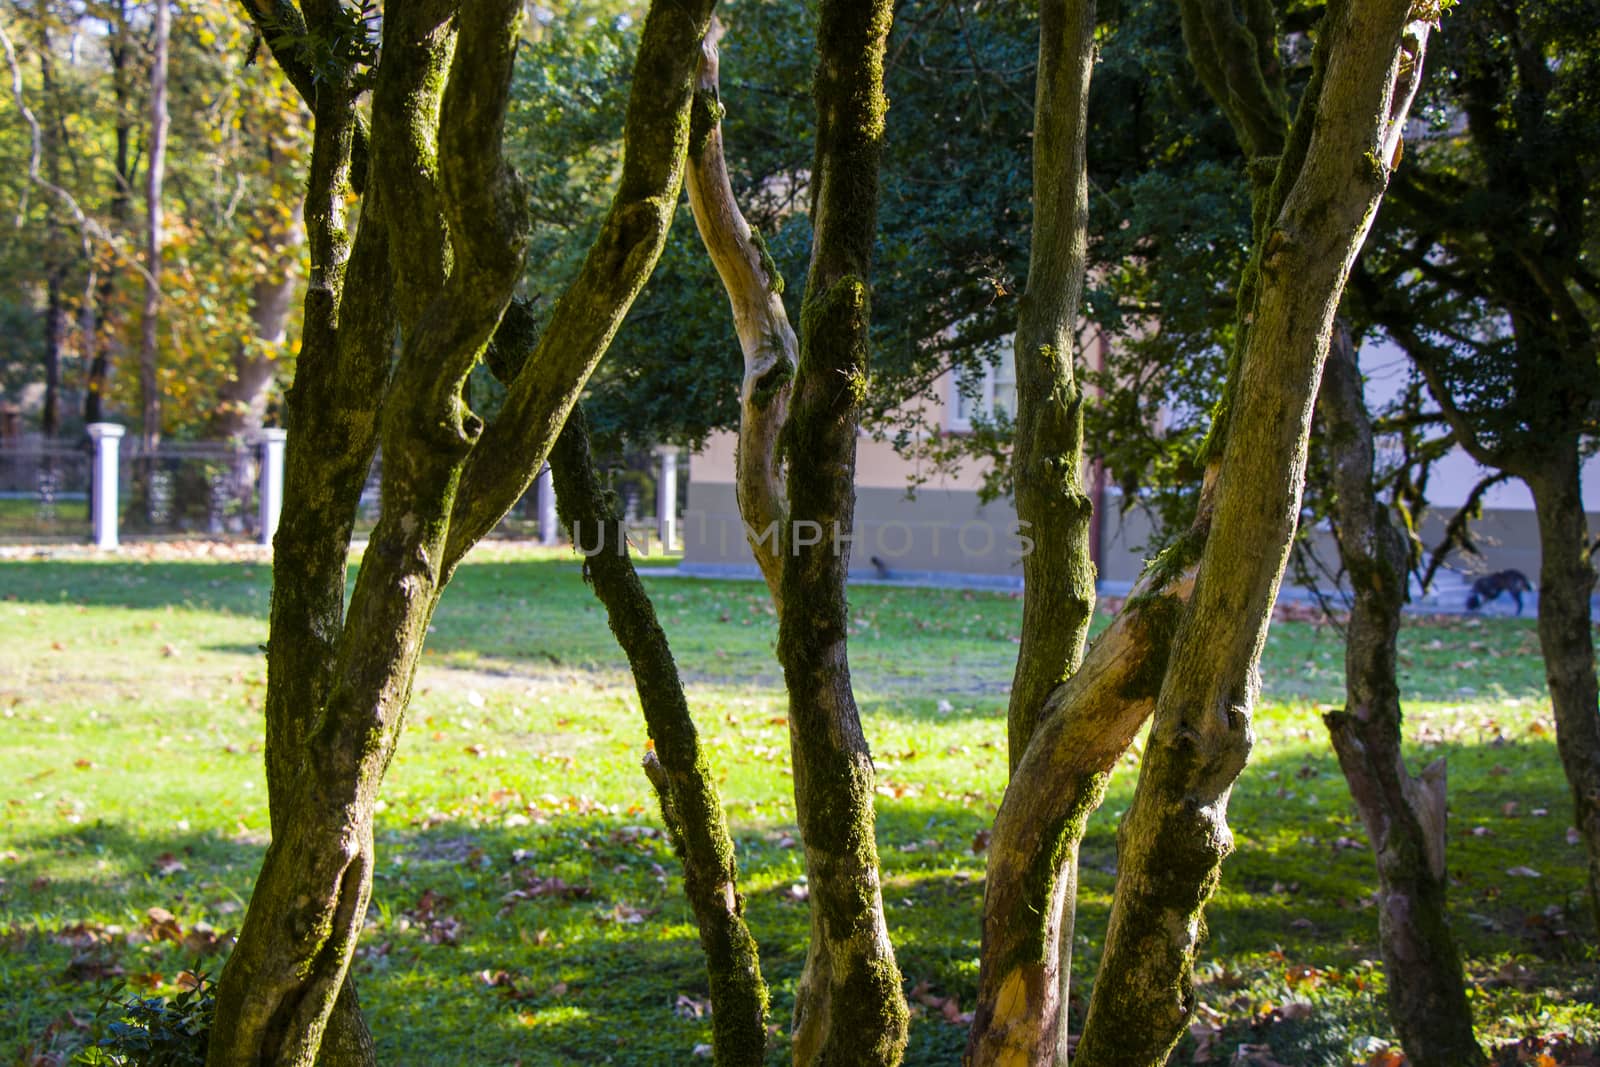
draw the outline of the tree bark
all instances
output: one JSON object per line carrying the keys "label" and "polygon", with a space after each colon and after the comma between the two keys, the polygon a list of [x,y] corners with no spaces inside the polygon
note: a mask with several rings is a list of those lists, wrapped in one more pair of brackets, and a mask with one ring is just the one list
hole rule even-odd
{"label": "tree bark", "polygon": [[155,0],[150,79],[150,135],[146,174],[146,234],[144,293],[141,315],[140,382],[142,443],[147,454],[161,437],[161,390],[158,376],[161,299],[160,285],[163,232],[163,208],[162,203],[168,124],[167,95],[170,0]]}
{"label": "tree bark", "polygon": [[44,339],[45,388],[40,417],[40,431],[47,438],[54,438],[59,431],[60,385],[62,357],[69,320],[63,291],[65,270],[54,268],[48,272],[46,279],[46,305]]}
{"label": "tree bark", "polygon": [[[1083,483],[1083,396],[1076,374],[1076,338],[1087,252],[1087,109],[1094,50],[1095,5],[1092,0],[1045,0],[1040,5],[1039,75],[1036,83],[1033,182],[1034,215],[1028,281],[1021,303],[1015,347],[1018,405],[1012,464],[1019,527],[1033,547],[1021,560],[1024,594],[1021,639],[1008,710],[1008,752],[1012,772],[1021,762],[1051,695],[1079,668],[1095,605],[1095,572],[1089,549],[1093,509]],[[1103,768],[1089,758],[1074,777],[1064,777],[1060,810],[1038,821],[1029,813],[1029,826],[1049,827],[1058,840],[1020,845],[1003,836],[1004,855],[991,849],[985,908],[985,965],[980,967],[980,992],[967,1055],[972,1062],[1000,1062],[1010,1054],[1034,1063],[1066,1062],[1067,1011],[1077,876],[1077,848],[1087,815],[1098,803],[1113,756]],[[1009,861],[1037,851],[1058,864],[1056,871],[1034,869],[1002,873]],[[1025,974],[1026,997],[1006,987]],[[1022,900],[1003,899],[1023,886],[1032,891]]]}
{"label": "tree bark", "polygon": [[1475,1038],[1461,960],[1447,921],[1445,762],[1441,757],[1415,778],[1407,771],[1402,750],[1402,712],[1396,670],[1396,642],[1407,585],[1408,542],[1376,495],[1373,483],[1374,445],[1355,348],[1342,321],[1336,324],[1317,402],[1325,449],[1333,470],[1334,514],[1341,560],[1354,596],[1346,637],[1346,707],[1323,718],[1371,844],[1377,865],[1379,938],[1385,972],[1390,1017],[1409,1061],[1419,1067],[1470,1067],[1487,1061]]}
{"label": "tree bark", "polygon": [[775,602],[779,602],[787,529],[779,440],[787,415],[799,345],[782,301],[783,280],[760,238],[751,230],[733,194],[723,151],[717,41],[722,31],[716,22],[703,43],[696,83],[686,185],[697,228],[728,295],[744,362],[736,466],[736,496],[748,541]]}
{"label": "tree bark", "polygon": [[1226,821],[1227,797],[1252,748],[1251,716],[1259,685],[1259,657],[1298,516],[1311,409],[1340,294],[1385,186],[1420,70],[1428,26],[1412,22],[1407,0],[1351,0],[1330,6],[1317,39],[1312,78],[1278,165],[1253,263],[1256,282],[1245,316],[1250,328],[1238,353],[1224,435],[1212,445],[1220,459],[1210,526],[1201,546],[1194,594],[1175,635],[1132,805],[1119,830],[1119,869],[1105,952],[1077,1055],[1082,1064],[1163,1064],[1188,1022],[1195,1002],[1192,972],[1205,907],[1232,844]]}
{"label": "tree bark", "polygon": [[[64,293],[68,271],[66,263],[60,258],[61,226],[53,212],[47,219],[46,234],[48,253],[46,267],[46,303],[44,329],[44,355],[45,387],[40,416],[40,431],[47,438],[54,438],[59,431],[60,413],[61,369],[70,317],[67,308]],[[58,119],[41,124],[39,146],[45,157],[45,164],[50,183],[57,188],[61,187],[60,159],[63,148],[58,132],[63,128]],[[46,98],[57,98],[51,44],[47,29],[41,29],[39,53],[42,89]]]}
{"label": "tree bark", "polygon": [[810,886],[811,938],[796,997],[793,1045],[796,1064],[898,1064],[906,1042],[908,1014],[884,916],[874,829],[874,768],[852,689],[847,654],[848,618],[846,583],[855,498],[854,471],[860,409],[868,388],[869,267],[876,230],[878,167],[884,130],[883,55],[892,15],[890,0],[823,0],[818,15],[817,142],[812,210],[814,241],[802,315],[801,350],[783,439],[792,463],[786,479],[790,524],[780,590],[778,653],[788,693],[796,804]]}
{"label": "tree bark", "polygon": [[[223,973],[209,1061],[213,1064],[310,1064],[315,1062],[361,928],[371,888],[373,803],[399,731],[426,626],[440,589],[441,555],[455,483],[478,423],[459,401],[461,382],[493,329],[522,265],[517,190],[497,151],[515,39],[516,5],[508,1],[474,6],[453,21],[439,8],[410,8],[386,20],[385,74],[402,83],[453,51],[449,80],[416,106],[439,115],[440,182],[447,187],[454,267],[406,338],[380,424],[385,453],[384,510],[368,547],[342,634],[332,577],[341,575],[355,499],[293,498],[278,540],[328,568],[301,576],[276,558],[273,633],[269,662],[268,778],[274,834],[238,943]],[[342,215],[354,130],[355,92],[328,79],[320,88],[308,218],[313,222],[315,272],[307,307],[308,389],[291,406],[309,424],[291,429],[289,491],[328,489],[305,464],[323,462],[346,477],[370,458],[376,390],[355,401],[355,412],[317,403],[341,398],[340,361],[365,376],[387,366],[387,339],[392,337],[390,243],[415,216],[385,216],[382,182],[364,205],[359,270],[346,279]],[[329,456],[363,460],[339,465],[293,446],[342,429],[356,438]],[[432,140],[393,143],[387,164],[410,175]],[[321,626],[290,637],[290,609]],[[496,151],[452,142],[458,136],[484,137]],[[359,495],[359,483],[348,477],[337,488]],[[342,414],[356,415],[349,426],[331,424]],[[377,287],[370,292],[344,284],[358,280]]]}
{"label": "tree bark", "polygon": [[701,746],[668,641],[628,552],[621,515],[601,485],[593,468],[587,427],[581,405],[573,409],[550,457],[561,522],[571,531],[574,544],[599,546],[599,551],[587,556],[584,574],[605,607],[610,627],[628,658],[653,748],[646,751],[644,768],[659,798],[662,815],[683,868],[686,893],[696,918],[709,981],[715,1063],[736,1066],[759,1067],[765,1056],[768,993],[760,972],[757,945],[744,919],[744,898],[738,891],[735,853],[712,769]]}
{"label": "tree bark", "polygon": [[[519,184],[500,152],[520,7],[514,0],[468,4],[425,2],[393,10],[384,21],[383,61],[375,76],[375,120],[370,147],[356,105],[362,75],[354,59],[306,79],[305,31],[333,35],[337,9],[314,5],[309,27],[291,7],[246,5],[278,58],[317,113],[306,217],[312,255],[301,356],[287,405],[290,425],[284,518],[278,534],[269,665],[267,771],[274,834],[236,947],[221,977],[209,1063],[309,1065],[346,1024],[358,1027],[353,996],[340,998],[371,888],[373,812],[378,789],[397,740],[428,621],[454,565],[532,477],[578,390],[659,252],[666,226],[643,223],[669,216],[682,172],[694,60],[712,0],[683,5],[657,0],[645,24],[625,139],[628,163],[611,219],[544,336],[551,360],[518,359],[508,450],[483,460],[489,479],[468,489],[469,460],[491,443],[462,397],[466,376],[495,332],[521,272],[527,213]],[[342,606],[344,559],[361,483],[380,434],[385,460],[381,510],[346,618]],[[357,243],[350,247],[343,204],[352,185],[365,188]],[[389,352],[397,327],[404,327],[404,344],[391,379]]]}
{"label": "tree bark", "polygon": [[1573,439],[1527,479],[1534,496],[1541,548],[1538,629],[1557,729],[1557,748],[1573,795],[1575,823],[1587,853],[1587,890],[1592,919],[1600,930],[1600,712],[1597,708],[1597,685],[1592,632],[1591,599],[1595,578],[1581,488],[1579,451]]}
{"label": "tree bark", "polygon": [[[1169,579],[1148,572],[1111,626],[1098,638],[1074,675],[1052,692],[998,812],[991,836],[984,900],[978,999],[965,1062],[1023,1067],[1066,1062],[1065,996],[1070,958],[1066,944],[1077,885],[1077,852],[1088,816],[1098,807],[1111,772],[1154,709],[1174,631],[1193,588],[1193,569]],[[1058,926],[1050,921],[1053,914],[1065,917]]]}
{"label": "tree bark", "polygon": [[305,235],[298,214],[288,226],[269,234],[263,242],[273,255],[271,267],[250,286],[250,317],[253,336],[241,340],[233,353],[231,377],[219,388],[217,412],[211,422],[211,433],[218,438],[247,440],[264,428],[269,392],[279,368],[278,356],[285,343],[298,280],[299,250]]}

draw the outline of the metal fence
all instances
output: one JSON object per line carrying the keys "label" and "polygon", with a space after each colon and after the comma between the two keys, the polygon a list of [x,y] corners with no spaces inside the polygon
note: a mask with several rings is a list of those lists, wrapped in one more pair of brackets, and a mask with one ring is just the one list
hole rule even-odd
{"label": "metal fence", "polygon": [[0,448],[0,541],[29,542],[77,541],[87,539],[90,533],[91,451],[87,443],[82,447],[44,442],[29,442]]}
{"label": "metal fence", "polygon": [[[134,539],[270,540],[277,524],[283,489],[284,430],[267,429],[253,442],[166,442],[147,450],[116,424],[98,423],[88,427],[88,438],[80,446],[32,438],[0,440],[0,544],[90,540],[101,549],[114,549],[122,536]],[[546,470],[489,535],[501,539],[537,539],[551,545],[558,539],[553,492]],[[382,456],[375,456],[358,506],[354,534],[359,540],[371,534],[381,507]],[[676,526],[676,455],[670,452],[662,457],[659,536],[670,543]],[[653,524],[639,521],[637,486],[627,516],[642,545]]]}
{"label": "metal fence", "polygon": [[146,452],[137,441],[125,443],[119,454],[119,527],[126,536],[143,539],[200,538],[211,540],[255,539],[258,535],[260,470],[259,447],[230,442],[163,443]]}
{"label": "metal fence", "polygon": [[[485,537],[490,539],[503,540],[554,540],[553,518],[548,529],[541,526],[539,501],[537,487],[532,487]],[[374,456],[357,510],[352,536],[359,540],[370,536],[377,523],[381,508],[382,453],[378,452]]]}

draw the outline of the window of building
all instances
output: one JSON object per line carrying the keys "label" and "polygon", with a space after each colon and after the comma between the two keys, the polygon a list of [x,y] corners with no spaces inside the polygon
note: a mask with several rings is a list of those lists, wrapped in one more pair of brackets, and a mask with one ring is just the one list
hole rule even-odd
{"label": "window of building", "polygon": [[1001,414],[1014,419],[1016,412],[1017,390],[1014,357],[1011,348],[1007,346],[1000,350],[998,358],[982,367],[958,372],[949,378],[948,428],[957,431],[971,430],[975,420],[993,419]]}

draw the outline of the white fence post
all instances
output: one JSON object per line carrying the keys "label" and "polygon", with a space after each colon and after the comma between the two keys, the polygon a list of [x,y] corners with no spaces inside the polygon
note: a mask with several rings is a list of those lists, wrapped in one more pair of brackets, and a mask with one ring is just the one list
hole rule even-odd
{"label": "white fence post", "polygon": [[259,494],[259,542],[270,547],[278,527],[283,499],[285,444],[288,432],[280,428],[266,428],[261,430],[258,439],[261,450],[260,460],[261,464]]}
{"label": "white fence post", "polygon": [[536,480],[536,500],[539,542],[548,547],[557,543],[559,533],[552,473],[550,467],[547,463],[541,470]]}
{"label": "white fence post", "polygon": [[663,546],[663,551],[672,551],[676,545],[677,523],[677,473],[678,451],[677,446],[663,445],[656,449],[661,462],[657,490],[657,512],[658,534]]}
{"label": "white fence post", "polygon": [[86,429],[94,443],[94,457],[92,469],[93,533],[95,547],[102,550],[115,550],[118,546],[118,513],[119,509],[118,490],[119,464],[118,459],[120,439],[124,436],[125,428],[118,424],[101,422],[89,424]]}

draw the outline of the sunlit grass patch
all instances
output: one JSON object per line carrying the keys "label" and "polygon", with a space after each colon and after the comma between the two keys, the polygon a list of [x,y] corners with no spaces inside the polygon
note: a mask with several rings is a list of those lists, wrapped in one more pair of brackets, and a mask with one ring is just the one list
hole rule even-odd
{"label": "sunlit grass patch", "polygon": [[[494,551],[465,564],[442,602],[378,818],[378,878],[355,973],[385,1064],[679,1063],[710,1039],[704,972],[676,864],[639,765],[646,739],[630,677],[576,562],[559,554]],[[65,1050],[81,1040],[101,983],[169,993],[184,969],[219,969],[220,936],[237,927],[267,836],[261,738],[269,570],[264,564],[72,562],[0,563],[0,986],[12,1011],[0,1025],[0,1058]],[[1209,912],[1199,985],[1218,1049],[1264,1043],[1283,1064],[1346,1064],[1393,1038],[1383,1014],[1370,855],[1319,718],[1342,701],[1342,646],[1333,627],[1279,622],[1268,643],[1254,757],[1234,789],[1229,812],[1237,843]],[[1451,916],[1469,964],[1484,1039],[1509,1042],[1535,1032],[1596,1039],[1594,936],[1581,903],[1581,849],[1567,840],[1570,815],[1531,620],[1408,620],[1402,649],[1410,763],[1449,759]],[[1006,703],[1021,602],[1007,594],[871,587],[852,592],[852,664],[878,771],[879,847],[892,936],[915,1007],[909,1063],[954,1063],[966,1036],[947,1004],[969,1011],[976,983],[986,829],[1004,792]],[[774,1063],[785,1062],[789,1015],[809,931],[803,856],[795,831],[786,705],[773,652],[777,623],[760,585],[648,578],[681,665],[738,848],[747,911],[773,992]],[[1081,1022],[1115,884],[1117,819],[1131,801],[1137,757],[1121,763],[1085,838],[1074,957],[1074,1020]],[[1178,1050],[1186,1063],[1211,1031],[1203,1029]]]}

